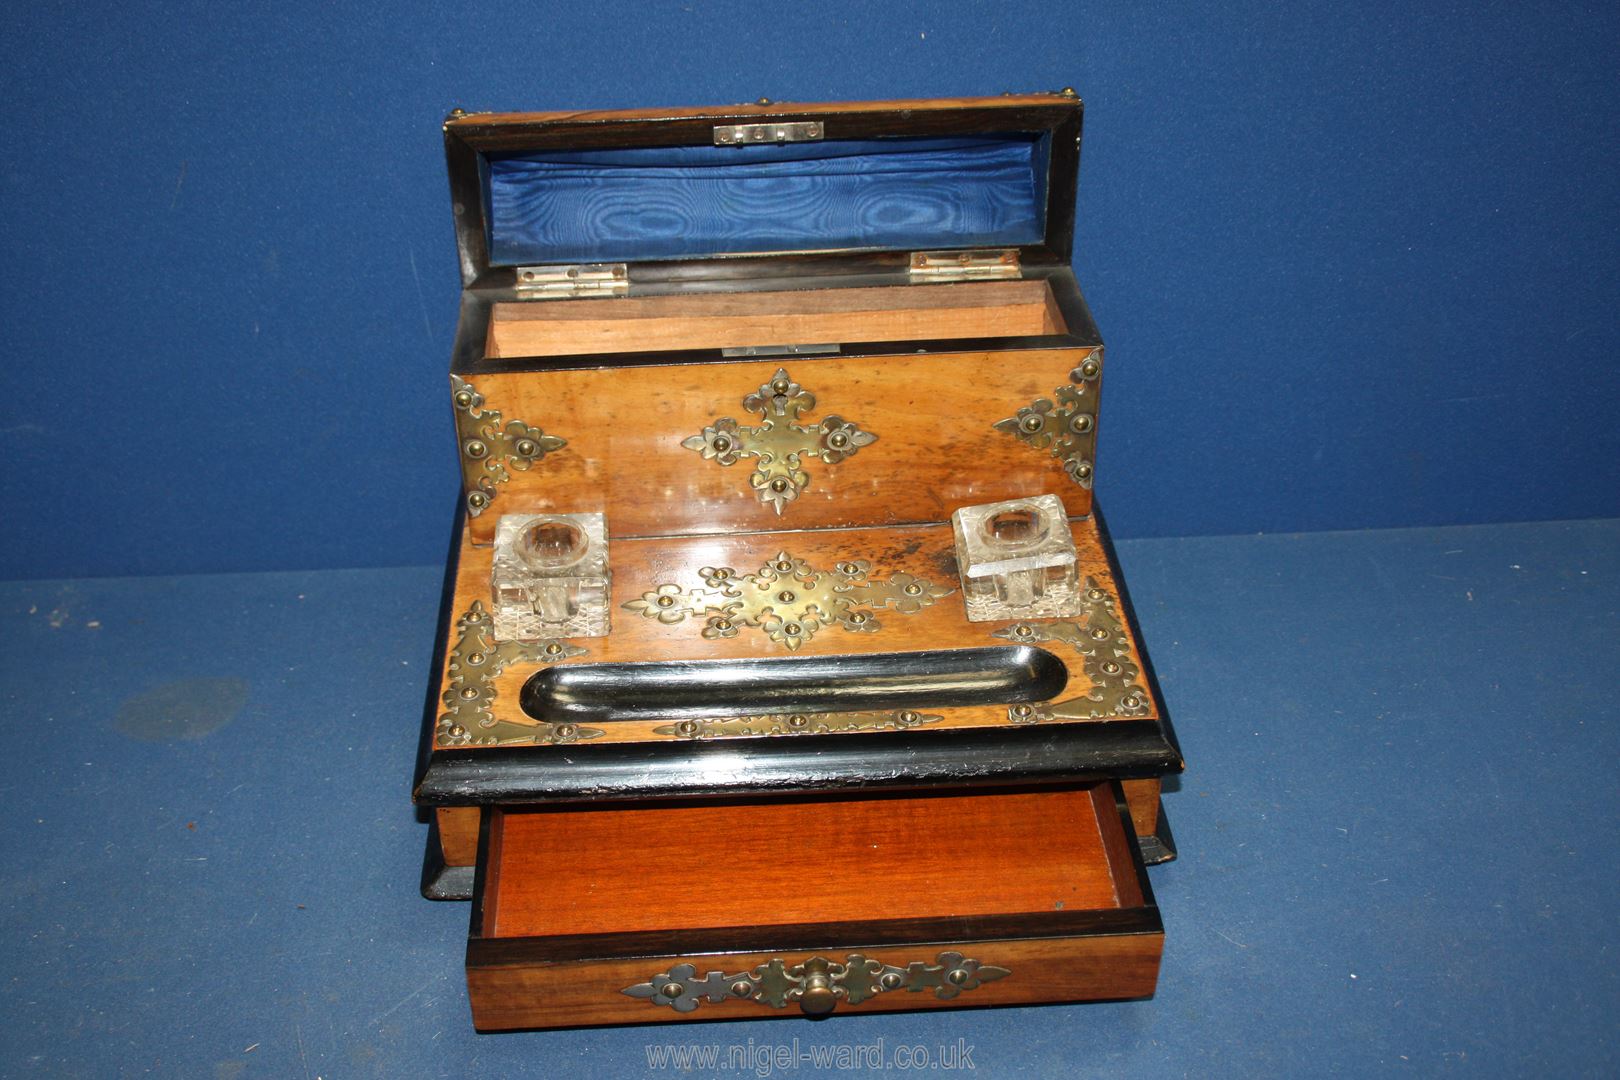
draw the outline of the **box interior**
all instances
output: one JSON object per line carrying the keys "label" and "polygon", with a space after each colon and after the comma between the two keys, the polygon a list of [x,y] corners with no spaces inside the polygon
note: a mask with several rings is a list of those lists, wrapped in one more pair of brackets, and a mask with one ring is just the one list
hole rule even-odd
{"label": "box interior", "polygon": [[[648,261],[747,253],[900,250],[1024,245],[1041,241],[1045,225],[1051,135],[1038,132],[992,132],[949,136],[898,136],[742,145],[611,146],[586,149],[555,148],[487,153],[483,164],[491,265]],[[836,116],[822,125],[848,127]]]}
{"label": "box interior", "polygon": [[612,809],[491,810],[481,928],[484,939],[841,922],[1116,909],[1140,906],[1144,900],[1111,787],[1100,786],[960,795],[917,794],[748,803],[713,802]]}
{"label": "box interior", "polygon": [[487,358],[564,356],[705,349],[1062,335],[1070,331],[1046,280],[1015,281],[586,299],[564,301],[504,301],[493,304],[486,345]]}

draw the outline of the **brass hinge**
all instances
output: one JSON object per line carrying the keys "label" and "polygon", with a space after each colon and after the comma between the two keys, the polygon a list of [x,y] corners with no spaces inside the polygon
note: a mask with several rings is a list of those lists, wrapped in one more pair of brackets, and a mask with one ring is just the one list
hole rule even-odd
{"label": "brass hinge", "polygon": [[714,126],[713,133],[714,145],[735,146],[755,144],[785,143],[821,140],[825,126],[819,121],[806,122],[764,123]]}
{"label": "brass hinge", "polygon": [[623,263],[598,263],[590,264],[516,267],[516,292],[525,299],[559,299],[601,297],[627,295],[629,286],[627,266]]}
{"label": "brass hinge", "polygon": [[948,251],[912,252],[908,272],[913,282],[929,282],[995,279],[1018,279],[1021,275],[1019,255],[1016,249]]}

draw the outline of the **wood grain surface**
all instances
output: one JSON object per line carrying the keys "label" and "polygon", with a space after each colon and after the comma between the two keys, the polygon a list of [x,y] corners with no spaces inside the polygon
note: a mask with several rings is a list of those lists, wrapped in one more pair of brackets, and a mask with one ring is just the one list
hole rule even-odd
{"label": "wood grain surface", "polygon": [[580,300],[567,303],[499,302],[493,305],[486,354],[492,358],[605,354],[687,349],[718,349],[744,346],[1039,336],[1068,332],[1045,281],[1012,281],[918,286],[898,286]]}
{"label": "wood grain surface", "polygon": [[[498,813],[491,827],[501,831],[499,863],[488,868],[484,930],[488,938],[879,919],[902,913],[913,918],[1112,908],[1121,904],[1097,812],[1088,788],[1054,791],[686,805],[676,804],[600,810],[552,809]],[[666,904],[647,894],[648,883],[702,879],[747,883],[745,888],[716,888],[699,904]],[[1124,838],[1115,817],[1110,832]]]}
{"label": "wood grain surface", "polygon": [[[957,507],[1049,492],[1059,496],[1072,516],[1091,512],[1091,492],[1066,476],[1061,460],[993,426],[1039,398],[1051,398],[1091,349],[1065,348],[890,356],[803,356],[720,364],[682,364],[481,374],[468,379],[505,424],[519,419],[567,442],[497,487],[492,507],[470,521],[476,543],[491,543],[497,515],[524,512],[602,512],[614,537],[703,534],[947,521]],[[742,404],[782,368],[815,398],[815,407],[801,415],[798,426],[811,429],[835,414],[876,436],[876,441],[836,464],[806,458],[807,486],[780,514],[749,485],[756,458],[722,465],[681,444],[724,417],[755,428],[763,419]]]}
{"label": "wood grain surface", "polygon": [[[851,654],[1007,645],[991,633],[1014,622],[968,622],[960,595],[953,532],[949,525],[901,527],[610,541],[612,630],[607,637],[570,639],[587,651],[567,663]],[[704,586],[699,568],[725,566],[750,574],[783,550],[823,571],[848,558],[870,561],[874,579],[904,572],[958,591],[911,615],[884,608],[877,613],[882,628],[875,633],[850,633],[835,625],[826,627],[793,652],[771,641],[762,631],[747,626],[731,638],[704,638],[701,617],[668,624],[625,609],[623,604],[668,583],[690,589]],[[457,618],[477,601],[491,607],[491,549],[473,544],[464,532],[450,617]],[[1102,549],[1095,518],[1071,521],[1082,576],[1117,598],[1117,588]],[[533,725],[518,705],[522,685],[542,664],[513,664],[494,679],[493,714],[497,720]],[[604,736],[560,747],[537,747],[537,751],[588,755],[592,747],[618,742],[669,741],[673,736],[655,733],[658,722],[627,721],[608,724]],[[936,729],[1007,726],[1007,709],[1001,706],[969,706],[925,710],[943,719],[918,730],[919,738]],[[1068,665],[1071,680],[1059,699],[1081,695],[1092,689],[1078,653],[1060,641],[1042,645]],[[1128,630],[1131,662],[1140,664],[1136,643]],[[1143,722],[1157,719],[1151,704]],[[457,635],[453,625],[448,638],[453,648]],[[449,684],[448,654],[443,678]]]}
{"label": "wood grain surface", "polygon": [[925,113],[965,108],[1012,109],[1051,105],[1066,100],[1059,95],[1047,93],[992,96],[896,100],[867,102],[763,103],[752,102],[720,106],[685,106],[608,110],[484,113],[469,114],[446,121],[446,129],[475,128],[504,124],[523,125],[565,122],[577,123],[696,118],[762,117],[779,115],[842,114],[904,110]]}
{"label": "wood grain surface", "polygon": [[[928,992],[886,992],[853,1007],[840,1003],[836,1014],[1140,998],[1153,994],[1163,948],[1163,932],[1101,936],[989,941],[965,940],[897,947],[866,948],[853,939],[847,949],[902,968],[912,962],[934,963],[939,951],[954,950],[983,963],[1007,968],[1012,974],[945,1001]],[[754,1001],[703,1002],[696,1011],[685,1014],[622,994],[622,989],[646,981],[683,958],[655,958],[468,967],[468,985],[474,1024],[481,1031],[611,1024],[664,1023],[684,1021],[803,1018],[798,1008],[773,1009]],[[702,971],[743,972],[778,957],[792,964],[840,950],[809,952],[714,954],[692,957]]]}

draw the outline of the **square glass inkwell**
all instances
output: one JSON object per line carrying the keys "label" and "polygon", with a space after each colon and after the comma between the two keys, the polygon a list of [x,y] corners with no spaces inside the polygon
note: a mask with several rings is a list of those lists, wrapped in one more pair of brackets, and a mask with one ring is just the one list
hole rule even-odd
{"label": "square glass inkwell", "polygon": [[598,513],[570,514],[502,515],[496,530],[492,576],[495,637],[502,640],[531,640],[556,637],[597,637],[609,634],[610,575],[605,515]]}
{"label": "square glass inkwell", "polygon": [[1063,504],[1055,495],[1041,496],[959,508],[952,516],[961,583],[969,621],[986,621],[1078,615],[1083,609],[1075,547]]}

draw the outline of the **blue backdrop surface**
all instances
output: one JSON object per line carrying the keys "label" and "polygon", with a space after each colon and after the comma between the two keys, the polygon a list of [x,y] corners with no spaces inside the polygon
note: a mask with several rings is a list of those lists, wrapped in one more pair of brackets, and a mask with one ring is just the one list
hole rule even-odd
{"label": "blue backdrop surface", "polygon": [[1620,261],[1620,81],[1613,77],[1620,13],[1605,5],[1332,4],[937,3],[433,4],[291,0],[239,8],[208,4],[24,5],[1,27],[0,336],[10,382],[0,404],[0,578],[434,563],[443,556],[455,473],[444,377],[459,291],[437,123],[448,108],[551,108],[972,94],[1075,85],[1088,103],[1075,264],[1111,350],[1098,489],[1120,536],[1329,529],[1620,515],[1620,333],[1609,311]]}

